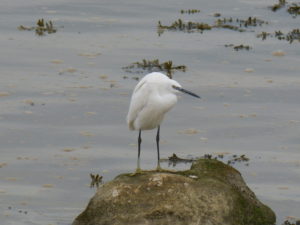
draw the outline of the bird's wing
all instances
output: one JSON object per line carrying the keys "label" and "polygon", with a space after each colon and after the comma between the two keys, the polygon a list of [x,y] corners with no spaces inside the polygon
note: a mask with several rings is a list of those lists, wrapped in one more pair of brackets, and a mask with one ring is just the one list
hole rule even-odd
{"label": "bird's wing", "polygon": [[146,81],[142,81],[135,87],[131,100],[129,110],[127,117],[127,122],[129,126],[130,129],[132,130],[136,129],[134,126],[134,122],[138,116],[138,115],[146,105],[148,100],[148,97],[150,93],[150,89],[149,89],[147,84]]}

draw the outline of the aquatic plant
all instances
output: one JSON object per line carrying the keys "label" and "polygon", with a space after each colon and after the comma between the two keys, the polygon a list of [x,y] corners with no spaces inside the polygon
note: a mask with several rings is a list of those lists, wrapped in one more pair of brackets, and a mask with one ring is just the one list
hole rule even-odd
{"label": "aquatic plant", "polygon": [[246,19],[240,19],[238,18],[234,19],[231,17],[229,18],[227,18],[219,19],[215,21],[216,27],[221,28],[230,29],[236,31],[243,32],[247,30],[242,28],[242,27],[246,28],[251,27],[261,26],[264,24],[268,24],[268,22],[257,18],[255,17],[249,17]]}
{"label": "aquatic plant", "polygon": [[[227,161],[228,166],[229,165],[232,165],[238,162],[248,162],[250,159],[243,154],[244,155],[237,156],[239,155],[232,155],[232,158]],[[247,165],[248,165],[248,163],[244,164]]]}
{"label": "aquatic plant", "polygon": [[40,19],[36,22],[36,26],[28,27],[21,25],[17,28],[20,30],[25,30],[30,31],[34,30],[37,35],[41,36],[45,35],[45,33],[51,34],[52,33],[56,33],[57,29],[53,26],[53,22],[51,20],[47,22],[44,21],[44,19]]}
{"label": "aquatic plant", "polygon": [[223,45],[226,47],[232,47],[235,51],[244,50],[248,50],[248,51],[253,47],[250,47],[249,45],[245,45],[241,44],[241,45],[228,44]]}
{"label": "aquatic plant", "polygon": [[294,16],[292,17],[295,17],[299,15],[300,15],[300,5],[296,4],[298,3],[293,3],[288,7],[287,12],[292,15]]}
{"label": "aquatic plant", "polygon": [[247,30],[238,27],[236,26],[231,25],[227,24],[217,23],[218,24],[214,27],[219,28],[220,28],[232,30],[241,32],[245,32]]}
{"label": "aquatic plant", "polygon": [[166,30],[181,31],[190,33],[191,32],[203,32],[203,30],[210,30],[212,27],[210,25],[203,23],[194,22],[190,21],[186,22],[183,22],[182,19],[179,19],[175,21],[170,25],[162,25],[160,20],[159,22],[158,20],[157,30],[159,34],[159,35],[163,33]]}
{"label": "aquatic plant", "polygon": [[200,10],[196,9],[190,9],[186,10],[180,10],[180,13],[183,14],[191,14],[200,13]]}
{"label": "aquatic plant", "polygon": [[[128,66],[121,68],[127,72],[134,73],[143,73],[144,70],[147,70],[151,72],[158,71],[162,71],[166,72],[169,77],[172,78],[172,73],[173,75],[174,71],[179,71],[177,70],[184,72],[186,71],[186,66],[184,65],[175,66],[171,60],[160,63],[159,60],[160,59],[148,60],[144,59],[140,62],[135,62],[133,63]],[[143,70],[142,72],[138,69],[142,69]]]}
{"label": "aquatic plant", "polygon": [[278,0],[278,3],[273,5],[273,6],[268,7],[273,11],[275,12],[276,11],[279,9],[280,9],[285,6],[286,2],[286,0]]}
{"label": "aquatic plant", "polygon": [[248,17],[248,18],[244,20],[242,19],[236,19],[236,23],[237,21],[240,25],[241,26],[247,27],[251,26],[255,27],[256,26],[262,26],[264,24],[268,24],[268,22],[257,18],[255,17]]}
{"label": "aquatic plant", "polygon": [[262,32],[256,35],[257,38],[262,38],[262,40],[266,40],[268,36],[269,37],[273,37],[278,39],[279,40],[285,40],[289,42],[290,43],[292,43],[297,40],[298,41],[300,42],[300,29],[293,29],[293,30],[287,33],[286,34],[279,30],[272,33]]}
{"label": "aquatic plant", "polygon": [[294,221],[286,220],[281,224],[284,225],[300,225],[300,220]]}
{"label": "aquatic plant", "polygon": [[267,37],[272,35],[270,34],[272,33],[264,32],[264,31],[256,35],[257,38],[262,38],[262,40],[266,40]]}
{"label": "aquatic plant", "polygon": [[103,176],[101,176],[98,174],[94,174],[90,173],[91,182],[90,184],[90,188],[97,187],[98,189],[99,185],[100,184],[102,183],[102,180]]}
{"label": "aquatic plant", "polygon": [[179,157],[174,153],[173,152],[172,156],[167,157],[169,158],[161,159],[161,162],[167,162],[170,167],[172,165],[174,168],[177,164],[184,163],[184,164],[196,162],[197,160],[202,159],[217,160],[228,164],[229,165],[233,166],[234,165],[237,163],[244,163],[245,166],[249,166],[249,164],[250,158],[243,154],[241,155],[234,155],[236,154],[230,155],[219,154],[215,156],[214,156],[211,154],[205,154],[201,157],[183,158]]}
{"label": "aquatic plant", "polygon": [[159,161],[163,162],[167,162],[169,167],[170,166],[176,167],[177,164],[185,163],[183,164],[191,163],[197,160],[195,159],[190,158],[190,159],[178,157],[174,152],[171,157],[170,155],[167,159],[162,159]]}
{"label": "aquatic plant", "polygon": [[268,22],[262,20],[255,17],[249,17],[246,19],[234,19],[230,17],[231,18],[220,18],[216,20],[214,25],[210,25],[206,23],[196,22],[189,21],[185,22],[181,19],[179,19],[175,21],[170,25],[162,25],[161,21],[158,21],[157,30],[158,34],[161,35],[165,30],[174,31],[181,31],[189,33],[194,32],[198,32],[203,33],[204,30],[210,30],[214,28],[219,28],[228,29],[236,31],[243,32],[247,31],[246,28],[250,27],[261,26],[264,24],[268,24]]}
{"label": "aquatic plant", "polygon": [[232,25],[233,21],[233,19],[231,18],[225,18],[221,19],[217,19],[215,22],[215,23],[214,27],[217,28],[221,28],[228,29],[241,32],[245,32],[246,30],[242,28],[241,27],[236,25]]}
{"label": "aquatic plant", "polygon": [[293,16],[294,18],[298,16],[299,14],[300,16],[300,5],[296,3],[294,3],[288,4],[286,0],[278,0],[278,3],[273,5],[273,6],[268,7],[274,12],[276,12],[278,10],[287,6],[287,12]]}
{"label": "aquatic plant", "polygon": [[288,32],[286,36],[285,35],[285,39],[291,43],[295,40],[298,40],[300,43],[300,29],[293,29],[292,31]]}

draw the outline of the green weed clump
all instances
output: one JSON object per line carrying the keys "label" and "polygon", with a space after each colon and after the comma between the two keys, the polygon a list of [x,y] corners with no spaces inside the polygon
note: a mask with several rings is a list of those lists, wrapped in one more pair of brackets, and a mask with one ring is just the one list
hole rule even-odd
{"label": "green weed clump", "polygon": [[275,33],[262,32],[257,35],[257,38],[262,38],[260,39],[265,40],[269,37],[273,37],[278,39],[279,40],[285,40],[289,42],[290,43],[294,43],[292,42],[296,41],[300,42],[300,29],[294,29],[286,33],[286,34],[279,30],[274,32]]}
{"label": "green weed clump", "polygon": [[130,66],[123,67],[123,70],[127,71],[125,72],[136,73],[143,73],[139,70],[142,69],[144,72],[144,70],[148,70],[149,72],[160,71],[166,72],[169,77],[172,78],[172,74],[176,71],[180,71],[185,72],[186,70],[186,66],[184,65],[175,66],[171,60],[160,63],[159,59],[149,60],[144,59],[140,62],[135,62],[129,65]]}
{"label": "green weed clump", "polygon": [[296,3],[294,3],[288,4],[286,0],[278,0],[278,3],[275,4],[269,7],[273,12],[275,12],[282,8],[287,7],[286,11],[294,17],[294,18],[298,16],[299,14],[300,16],[300,4]]}
{"label": "green weed clump", "polygon": [[57,31],[57,30],[54,26],[52,21],[45,22],[44,19],[40,19],[36,22],[36,26],[28,27],[21,25],[17,28],[20,30],[25,30],[30,31],[34,30],[37,35],[41,36],[45,35],[45,33],[51,34],[52,33],[56,33]]}
{"label": "green weed clump", "polygon": [[196,32],[201,32],[201,33],[205,30],[210,30],[212,27],[210,25],[203,23],[189,21],[187,22],[183,22],[182,19],[179,19],[175,21],[170,25],[162,25],[161,22],[162,21],[158,21],[157,29],[159,34],[162,34],[165,30],[178,31],[189,32],[187,33]]}
{"label": "green weed clump", "polygon": [[244,44],[238,45],[230,44],[226,44],[225,47],[232,47],[235,51],[244,50],[248,50],[248,51],[253,47],[251,47],[248,45],[242,45]]}
{"label": "green weed clump", "polygon": [[170,25],[162,25],[161,21],[158,21],[157,30],[157,31],[159,35],[163,34],[163,32],[167,30],[170,31],[180,31],[190,33],[194,32],[198,32],[203,33],[204,30],[210,30],[215,28],[219,28],[228,29],[236,31],[243,32],[247,31],[247,28],[252,27],[261,26],[264,24],[268,24],[268,22],[257,18],[255,17],[249,17],[245,19],[234,19],[230,17],[231,18],[221,18],[217,19],[213,25],[210,25],[206,23],[189,21],[185,22],[181,19],[179,19],[175,21]]}
{"label": "green weed clump", "polygon": [[183,14],[191,14],[200,13],[200,10],[196,9],[190,9],[186,10],[180,10],[180,13]]}

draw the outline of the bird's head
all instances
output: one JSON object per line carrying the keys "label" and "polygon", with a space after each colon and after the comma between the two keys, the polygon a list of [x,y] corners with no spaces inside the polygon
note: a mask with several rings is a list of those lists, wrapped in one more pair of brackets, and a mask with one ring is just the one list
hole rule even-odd
{"label": "bird's head", "polygon": [[170,81],[172,81],[171,84],[171,88],[172,88],[174,93],[178,93],[180,92],[191,95],[192,96],[198,98],[199,98],[201,97],[197,95],[192,92],[182,88],[182,87],[177,81],[173,80]]}
{"label": "bird's head", "polygon": [[200,98],[201,97],[185,89],[183,89],[181,85],[176,81],[170,78],[164,74],[156,72],[154,72],[147,75],[146,76],[144,82],[149,84],[151,88],[151,90],[155,90],[161,93],[172,93],[176,94],[180,92],[182,92],[198,98]]}

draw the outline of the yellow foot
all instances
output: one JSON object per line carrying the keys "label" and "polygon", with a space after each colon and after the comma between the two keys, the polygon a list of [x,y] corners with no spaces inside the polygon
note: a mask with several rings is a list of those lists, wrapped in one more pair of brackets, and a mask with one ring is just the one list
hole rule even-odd
{"label": "yellow foot", "polygon": [[134,176],[140,174],[142,174],[142,170],[139,168],[137,168],[134,173],[130,174],[130,176]]}
{"label": "yellow foot", "polygon": [[156,171],[159,172],[161,172],[165,170],[161,168],[160,165],[157,165]]}

